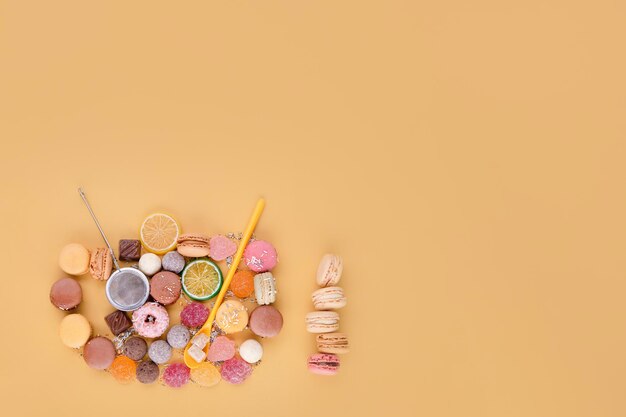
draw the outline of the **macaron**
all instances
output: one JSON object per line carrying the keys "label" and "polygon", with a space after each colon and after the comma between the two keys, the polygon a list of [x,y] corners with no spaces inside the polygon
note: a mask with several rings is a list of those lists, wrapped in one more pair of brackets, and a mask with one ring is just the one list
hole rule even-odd
{"label": "macaron", "polygon": [[347,303],[347,299],[342,288],[340,287],[326,287],[314,291],[312,295],[312,299],[315,309],[320,310],[338,309],[344,307]]}
{"label": "macaron", "polygon": [[325,254],[322,258],[318,267],[316,278],[317,284],[321,287],[335,286],[340,280],[343,269],[343,261],[341,257],[333,254]]}
{"label": "macaron", "polygon": [[63,278],[56,281],[52,286],[50,292],[50,302],[56,307],[62,310],[71,310],[77,307],[82,300],[82,289],[79,283],[75,280],[71,278]]}
{"label": "macaron", "polygon": [[236,333],[244,330],[248,323],[248,315],[247,310],[241,302],[233,299],[228,299],[221,304],[216,313],[215,323],[224,333],[229,334]]}
{"label": "macaron", "polygon": [[155,274],[150,281],[150,294],[155,300],[163,305],[170,305],[179,299],[181,292],[182,286],[180,277],[175,273],[168,271],[162,271]]}
{"label": "macaron", "polygon": [[62,343],[67,346],[73,348],[80,348],[88,341],[91,334],[91,325],[85,317],[79,314],[69,314],[62,319],[60,326],[59,333]]}
{"label": "macaron", "polygon": [[122,349],[122,353],[126,356],[133,360],[138,361],[142,359],[146,354],[148,350],[147,342],[143,338],[134,336],[136,337],[131,337],[124,342]]}
{"label": "macaron", "polygon": [[244,258],[246,266],[250,269],[256,272],[266,272],[272,270],[276,265],[278,261],[278,258],[276,250],[270,243],[262,240],[255,240],[248,244],[244,252]]}
{"label": "macaron", "polygon": [[89,367],[93,369],[102,370],[106,369],[112,364],[114,359],[115,359],[116,353],[115,347],[112,341],[105,337],[98,336],[88,341],[83,350],[83,358]]}
{"label": "macaron", "polygon": [[90,253],[83,245],[76,243],[71,243],[63,247],[59,255],[58,263],[61,269],[68,274],[77,276],[86,274],[89,269]]}
{"label": "macaron", "polygon": [[254,309],[250,315],[249,325],[252,332],[258,336],[270,338],[278,335],[283,325],[283,319],[282,315],[275,307],[267,305],[268,306],[260,306]]}
{"label": "macaron", "polygon": [[306,326],[307,331],[311,333],[330,333],[339,329],[339,322],[340,318],[338,313],[334,311],[314,311],[307,314],[305,318]]}
{"label": "macaron", "polygon": [[153,253],[146,253],[141,256],[139,260],[138,267],[145,275],[150,276],[154,275],[160,270],[162,265],[161,262],[161,258],[157,255]]}
{"label": "macaron", "polygon": [[258,274],[254,277],[254,287],[256,300],[259,305],[267,305],[272,303],[276,301],[276,296],[277,292],[275,280],[273,276],[269,271],[264,273]]}
{"label": "macaron", "polygon": [[204,257],[209,255],[210,251],[210,239],[202,234],[190,233],[179,235],[177,249],[177,251],[182,255],[186,257]]}
{"label": "macaron", "polygon": [[319,353],[311,355],[308,359],[308,367],[309,371],[315,374],[322,375],[334,375],[338,372],[340,365],[340,361],[338,356],[334,354]]}
{"label": "macaron", "polygon": [[317,343],[318,351],[322,353],[344,354],[349,352],[349,344],[347,335],[340,333],[328,333],[326,334],[319,334],[316,339]]}
{"label": "macaron", "polygon": [[111,255],[107,248],[96,248],[91,254],[89,266],[89,272],[91,276],[95,279],[102,281],[106,281],[110,277],[112,270],[113,263]]}
{"label": "macaron", "polygon": [[239,354],[243,360],[251,364],[254,364],[260,361],[263,355],[263,349],[261,344],[257,340],[253,339],[248,339],[241,344],[239,348]]}

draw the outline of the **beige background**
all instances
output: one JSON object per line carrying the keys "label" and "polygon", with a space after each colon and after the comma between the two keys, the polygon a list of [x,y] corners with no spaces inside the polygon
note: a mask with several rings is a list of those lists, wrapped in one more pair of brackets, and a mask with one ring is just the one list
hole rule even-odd
{"label": "beige background", "polygon": [[[626,200],[624,193],[626,62],[624,55],[626,6],[616,1],[131,1],[0,1],[0,141],[3,328],[0,374],[1,409],[13,416],[77,414],[107,416],[145,412],[154,415],[287,415],[512,416],[625,416]],[[57,339],[57,327],[62,315],[47,300],[50,283],[63,275],[56,266],[57,250],[70,240],[98,246],[101,241],[75,190],[83,184],[113,241],[133,235],[145,214],[162,209],[177,215],[186,230],[216,233],[242,229],[258,195],[269,201],[257,233],[278,246],[280,305],[287,321],[280,337],[266,343],[266,359],[246,385],[172,390],[157,386],[119,386],[108,373],[92,371]],[[343,284],[351,300],[342,314],[342,330],[349,333],[353,347],[336,378],[315,377],[305,370],[305,359],[315,346],[303,325],[318,259],[326,250],[342,254],[347,265]],[[100,328],[108,308],[100,286],[85,276],[85,314]]]}

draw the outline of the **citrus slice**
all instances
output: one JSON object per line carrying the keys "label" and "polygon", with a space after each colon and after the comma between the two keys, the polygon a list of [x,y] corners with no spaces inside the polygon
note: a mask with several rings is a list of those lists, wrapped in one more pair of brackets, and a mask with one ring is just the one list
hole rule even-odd
{"label": "citrus slice", "polygon": [[192,299],[201,301],[209,299],[213,297],[219,292],[223,282],[222,272],[216,264],[207,259],[198,259],[189,263],[182,272],[182,284],[184,292]]}
{"label": "citrus slice", "polygon": [[140,238],[142,243],[146,250],[158,254],[163,254],[175,248],[180,231],[178,224],[171,216],[161,213],[155,213],[147,217],[143,222],[140,229]]}

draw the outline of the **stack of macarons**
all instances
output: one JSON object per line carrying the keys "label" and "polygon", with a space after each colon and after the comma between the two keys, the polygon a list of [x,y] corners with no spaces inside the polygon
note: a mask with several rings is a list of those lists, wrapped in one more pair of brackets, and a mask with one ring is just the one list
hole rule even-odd
{"label": "stack of macarons", "polygon": [[338,332],[340,316],[336,310],[344,307],[347,303],[347,299],[342,288],[337,286],[340,280],[343,269],[343,261],[341,257],[331,254],[325,254],[319,265],[316,278],[317,283],[321,288],[313,292],[312,299],[315,310],[307,314],[305,319],[307,331],[316,335],[318,353],[311,355],[308,360],[308,369],[313,373],[323,375],[333,375],[338,372],[340,363],[338,355],[349,352],[349,342],[346,334]]}

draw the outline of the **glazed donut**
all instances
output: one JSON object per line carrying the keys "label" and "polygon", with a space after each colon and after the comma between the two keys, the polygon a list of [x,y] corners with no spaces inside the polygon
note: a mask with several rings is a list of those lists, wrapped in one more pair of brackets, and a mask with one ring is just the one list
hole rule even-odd
{"label": "glazed donut", "polygon": [[167,310],[159,304],[155,302],[148,302],[132,313],[132,318],[133,326],[139,335],[148,338],[156,338],[161,336],[169,326],[169,316]]}

